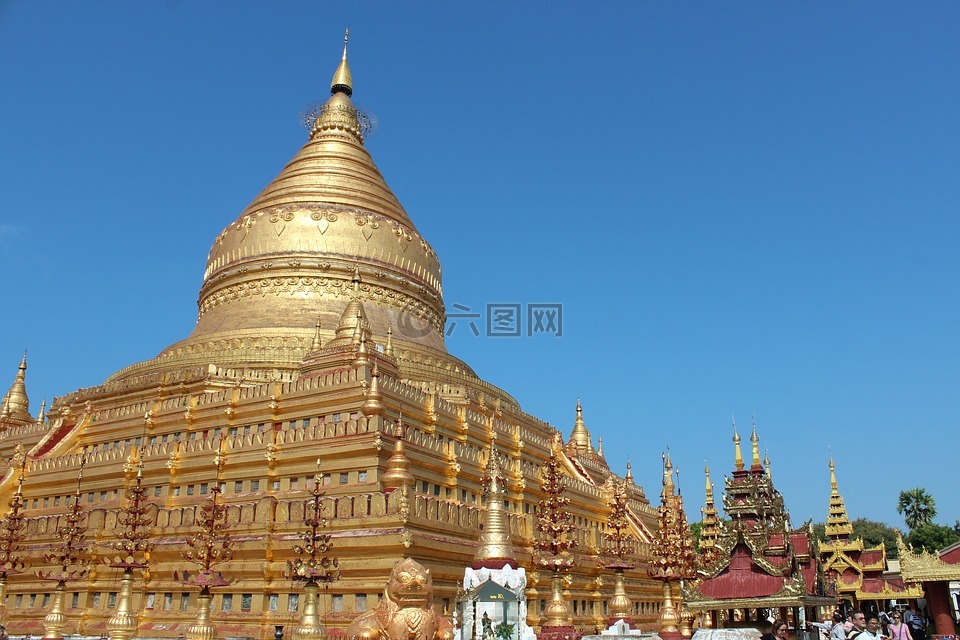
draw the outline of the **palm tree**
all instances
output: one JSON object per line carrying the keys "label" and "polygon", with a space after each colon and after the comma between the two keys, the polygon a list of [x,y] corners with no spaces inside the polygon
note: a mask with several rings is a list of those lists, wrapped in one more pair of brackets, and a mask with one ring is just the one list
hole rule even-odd
{"label": "palm tree", "polygon": [[934,497],[921,487],[917,487],[913,489],[901,491],[897,507],[897,512],[904,515],[907,526],[912,530],[924,525],[931,524],[937,513]]}

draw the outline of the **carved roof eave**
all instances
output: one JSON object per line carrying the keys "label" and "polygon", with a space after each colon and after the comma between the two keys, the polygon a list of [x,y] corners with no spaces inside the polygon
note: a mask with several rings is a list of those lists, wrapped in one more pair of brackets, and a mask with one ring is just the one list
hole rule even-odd
{"label": "carved roof eave", "polygon": [[883,589],[878,592],[868,592],[864,591],[860,588],[856,588],[855,595],[858,601],[906,599],[910,599],[925,598],[923,586],[919,584],[907,584],[904,590],[894,590],[885,580]]}
{"label": "carved roof eave", "polygon": [[960,580],[960,564],[949,564],[940,559],[939,555],[926,551],[916,552],[906,547],[898,530],[897,535],[897,545],[899,552],[901,575],[904,581],[911,583]]}

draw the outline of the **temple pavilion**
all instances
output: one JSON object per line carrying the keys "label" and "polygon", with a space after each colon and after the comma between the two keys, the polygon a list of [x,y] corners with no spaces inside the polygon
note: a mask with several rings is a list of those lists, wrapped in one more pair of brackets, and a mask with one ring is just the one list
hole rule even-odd
{"label": "temple pavilion", "polygon": [[769,458],[761,462],[756,425],[750,437],[753,457],[748,467],[742,457],[740,437],[734,426],[735,467],[730,477],[725,477],[723,510],[728,520],[722,520],[716,507],[708,468],[706,472],[706,500],[700,544],[701,556],[696,579],[684,587],[684,604],[689,610],[700,614],[702,627],[763,626],[768,615],[780,616],[795,626],[817,619],[821,607],[832,607],[836,599],[826,591],[810,522],[794,530],[780,492],[773,486]]}
{"label": "temple pavilion", "polygon": [[[475,560],[485,508],[481,481],[488,450],[500,451],[503,477],[502,524],[519,564],[530,568],[535,506],[541,497],[539,474],[558,429],[525,412],[511,394],[479,378],[469,365],[448,352],[444,343],[445,310],[439,257],[390,188],[364,144],[368,121],[352,102],[354,84],[345,46],[326,103],[311,114],[308,140],[245,209],[213,239],[199,294],[197,323],[192,333],[151,359],[124,367],[96,386],[61,395],[33,416],[27,394],[27,358],[23,359],[0,410],[0,504],[9,503],[23,469],[24,535],[21,554],[26,567],[9,575],[5,613],[9,633],[41,635],[54,584],[35,575],[51,569],[40,556],[59,541],[58,528],[79,500],[87,537],[81,552],[91,569],[65,583],[65,633],[102,636],[117,600],[121,570],[104,564],[118,535],[118,513],[138,468],[146,494],[150,549],[134,584],[133,604],[142,637],[182,636],[196,609],[197,588],[184,585],[184,541],[195,533],[199,510],[215,486],[225,510],[233,557],[217,566],[227,584],[214,586],[211,614],[219,634],[234,637],[267,637],[297,619],[302,603],[299,587],[286,572],[317,474],[323,485],[323,508],[341,576],[320,591],[319,615],[330,636],[338,635],[357,614],[375,606],[393,565],[409,556],[431,569],[438,608],[452,614],[465,568]],[[579,401],[562,452],[571,515],[577,524],[576,566],[567,589],[575,626],[605,628],[613,574],[603,550],[614,485],[621,482],[592,438]],[[643,568],[657,514],[628,471],[626,493],[636,564]],[[639,623],[654,626],[661,590],[641,569],[627,570],[625,583]],[[549,594],[548,576],[527,573],[528,624],[538,626]]]}

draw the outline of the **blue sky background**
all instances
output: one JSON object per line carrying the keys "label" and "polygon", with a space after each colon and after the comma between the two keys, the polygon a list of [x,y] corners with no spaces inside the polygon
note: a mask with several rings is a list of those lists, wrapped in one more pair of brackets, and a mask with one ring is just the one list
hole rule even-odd
{"label": "blue sky background", "polygon": [[520,401],[524,409],[570,433],[578,393],[593,436],[603,436],[607,460],[622,473],[629,455],[637,480],[655,500],[659,488],[661,451],[669,445],[693,519],[703,498],[703,464],[708,460],[717,486],[732,468],[731,413],[747,436],[753,414],[794,522],[826,519],[831,450],[850,513],[903,526],[895,508],[899,490],[922,485],[936,497],[942,524],[960,517],[955,475],[960,425],[960,303],[958,297],[960,212],[960,3],[705,3],[587,3],[27,2],[0,2],[0,264],[5,302],[0,318],[0,388],[8,388],[24,348],[29,349],[28,387],[34,412],[42,399],[99,383],[120,367],[151,357],[192,330],[204,262],[212,241],[307,140],[296,116],[306,104],[324,99],[349,25],[356,102],[377,115],[381,127],[367,145],[395,193],[442,259],[446,302],[482,312],[487,303],[562,303],[564,337],[477,338],[461,323],[448,339],[449,350]]}

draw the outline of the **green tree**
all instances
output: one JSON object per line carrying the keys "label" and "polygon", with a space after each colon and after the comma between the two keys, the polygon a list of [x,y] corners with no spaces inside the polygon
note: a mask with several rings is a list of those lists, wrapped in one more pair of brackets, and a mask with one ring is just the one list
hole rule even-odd
{"label": "green tree", "polygon": [[924,525],[931,524],[937,513],[934,497],[920,486],[912,489],[900,491],[897,509],[898,513],[904,515],[906,525],[912,530]]}
{"label": "green tree", "polygon": [[689,524],[690,532],[694,540],[695,544],[695,549],[699,552],[699,545],[703,526],[701,521],[696,521]]}
{"label": "green tree", "polygon": [[888,558],[898,558],[898,550],[896,542],[896,533],[894,529],[885,523],[869,520],[865,518],[858,518],[851,523],[853,528],[853,537],[857,537],[862,538],[866,547],[872,547],[879,546],[882,542],[886,547]]}
{"label": "green tree", "polygon": [[813,535],[814,539],[818,541],[823,542],[827,540],[825,529],[825,523],[819,522],[821,523],[815,523],[812,525],[813,529]]}
{"label": "green tree", "polygon": [[923,549],[933,552],[940,550],[957,542],[960,541],[960,535],[951,527],[931,523],[918,526],[912,530],[906,540],[911,547],[918,550]]}

